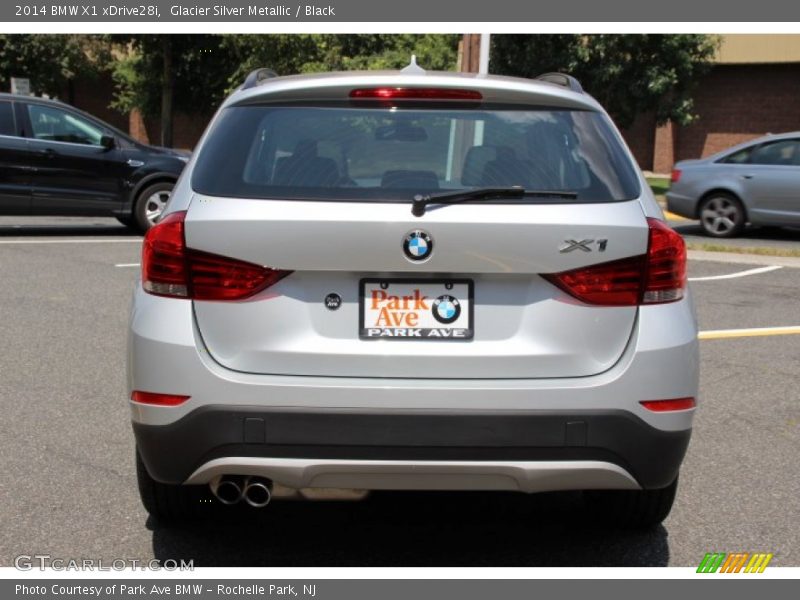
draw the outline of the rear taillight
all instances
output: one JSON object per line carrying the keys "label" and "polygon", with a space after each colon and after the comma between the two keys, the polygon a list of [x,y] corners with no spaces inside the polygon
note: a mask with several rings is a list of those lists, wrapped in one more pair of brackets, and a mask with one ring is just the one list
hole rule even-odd
{"label": "rear taillight", "polygon": [[139,391],[141,390],[134,390],[131,395],[131,400],[138,403],[163,406],[177,406],[189,400],[190,396],[186,395],[167,394]]}
{"label": "rear taillight", "polygon": [[411,88],[389,87],[382,87],[378,88],[367,88],[355,89],[350,92],[350,98],[360,100],[462,100],[477,101],[482,100],[482,94],[476,90],[437,88]]}
{"label": "rear taillight", "polygon": [[142,249],[142,281],[144,289],[151,294],[178,297],[188,297],[188,274],[186,260],[186,251],[184,239],[184,226],[185,212],[176,212],[168,215],[156,225],[149,230],[145,236]]}
{"label": "rear taillight", "polygon": [[660,220],[648,218],[649,233],[648,252],[644,255],[590,266],[556,274],[549,274],[544,277],[572,296],[588,304],[606,306],[629,306],[672,302],[682,299],[686,283],[686,248],[682,237]]}
{"label": "rear taillight", "polygon": [[143,242],[142,257],[142,282],[144,290],[154,295],[202,300],[240,300],[251,296],[276,283],[292,272],[270,268],[238,260],[186,248],[184,230],[185,211],[170,214],[148,231]]}
{"label": "rear taillight", "polygon": [[657,400],[640,401],[641,405],[648,410],[655,412],[666,412],[688,410],[695,408],[696,404],[695,398],[691,397]]}
{"label": "rear taillight", "polygon": [[686,262],[687,258],[685,242],[682,237],[662,221],[652,218],[648,218],[650,232],[647,258],[646,275],[642,298],[642,304],[664,303],[680,300],[683,296],[686,284]]}
{"label": "rear taillight", "polygon": [[671,172],[670,182],[675,183],[679,181],[681,177],[682,171],[679,169],[673,169]]}

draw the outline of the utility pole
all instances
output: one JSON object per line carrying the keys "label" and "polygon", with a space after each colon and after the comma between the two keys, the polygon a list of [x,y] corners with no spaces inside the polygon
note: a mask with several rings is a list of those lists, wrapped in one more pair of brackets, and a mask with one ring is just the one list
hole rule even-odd
{"label": "utility pole", "polygon": [[[450,151],[448,157],[446,175],[447,181],[458,181],[460,177],[466,155],[470,148],[482,145],[484,141],[484,122],[480,120],[476,121],[464,120],[458,123],[454,119],[451,124],[450,139]],[[490,34],[464,34],[462,39],[459,43],[457,71],[464,73],[474,73],[484,75],[489,73],[490,39]]]}
{"label": "utility pole", "polygon": [[490,34],[464,34],[463,38],[459,45],[459,72],[472,73],[488,74],[489,68]]}
{"label": "utility pole", "polygon": [[171,42],[170,35],[164,34],[161,36],[162,56],[162,76],[161,129],[161,146],[170,147],[173,145],[173,106],[174,84],[173,61],[173,50]]}

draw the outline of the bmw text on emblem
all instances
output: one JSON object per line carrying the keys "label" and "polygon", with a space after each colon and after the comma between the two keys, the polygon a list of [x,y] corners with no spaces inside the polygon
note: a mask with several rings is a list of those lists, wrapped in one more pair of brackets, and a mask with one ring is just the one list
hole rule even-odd
{"label": "bmw text on emblem", "polygon": [[448,294],[437,297],[432,306],[432,314],[437,321],[444,324],[449,324],[455,322],[459,317],[461,313],[461,306],[459,300]]}
{"label": "bmw text on emblem", "polygon": [[431,237],[427,232],[420,230],[413,230],[406,235],[403,240],[403,250],[406,257],[410,260],[416,262],[424,261],[431,256],[433,248],[433,241]]}

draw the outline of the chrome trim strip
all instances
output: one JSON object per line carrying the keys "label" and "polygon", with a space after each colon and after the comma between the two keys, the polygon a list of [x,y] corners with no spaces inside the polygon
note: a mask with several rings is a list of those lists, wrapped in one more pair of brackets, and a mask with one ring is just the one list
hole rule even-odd
{"label": "chrome trim strip", "polygon": [[292,488],[335,488],[421,490],[488,490],[519,491],[528,493],[590,489],[641,489],[632,475],[618,465],[600,461],[417,461],[292,458],[226,457],[210,461],[202,465],[186,480],[185,484],[204,484],[223,474],[249,475],[265,477],[280,485]]}

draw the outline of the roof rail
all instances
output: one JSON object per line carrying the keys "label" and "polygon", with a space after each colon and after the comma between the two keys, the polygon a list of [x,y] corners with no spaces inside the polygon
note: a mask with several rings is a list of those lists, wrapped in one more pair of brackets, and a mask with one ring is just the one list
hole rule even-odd
{"label": "roof rail", "polygon": [[249,73],[240,89],[245,90],[256,86],[268,79],[278,77],[278,74],[274,70],[267,68],[258,68]]}
{"label": "roof rail", "polygon": [[549,73],[541,74],[534,79],[558,85],[579,93],[583,93],[583,89],[579,81],[574,77],[567,74],[556,72],[551,72]]}

